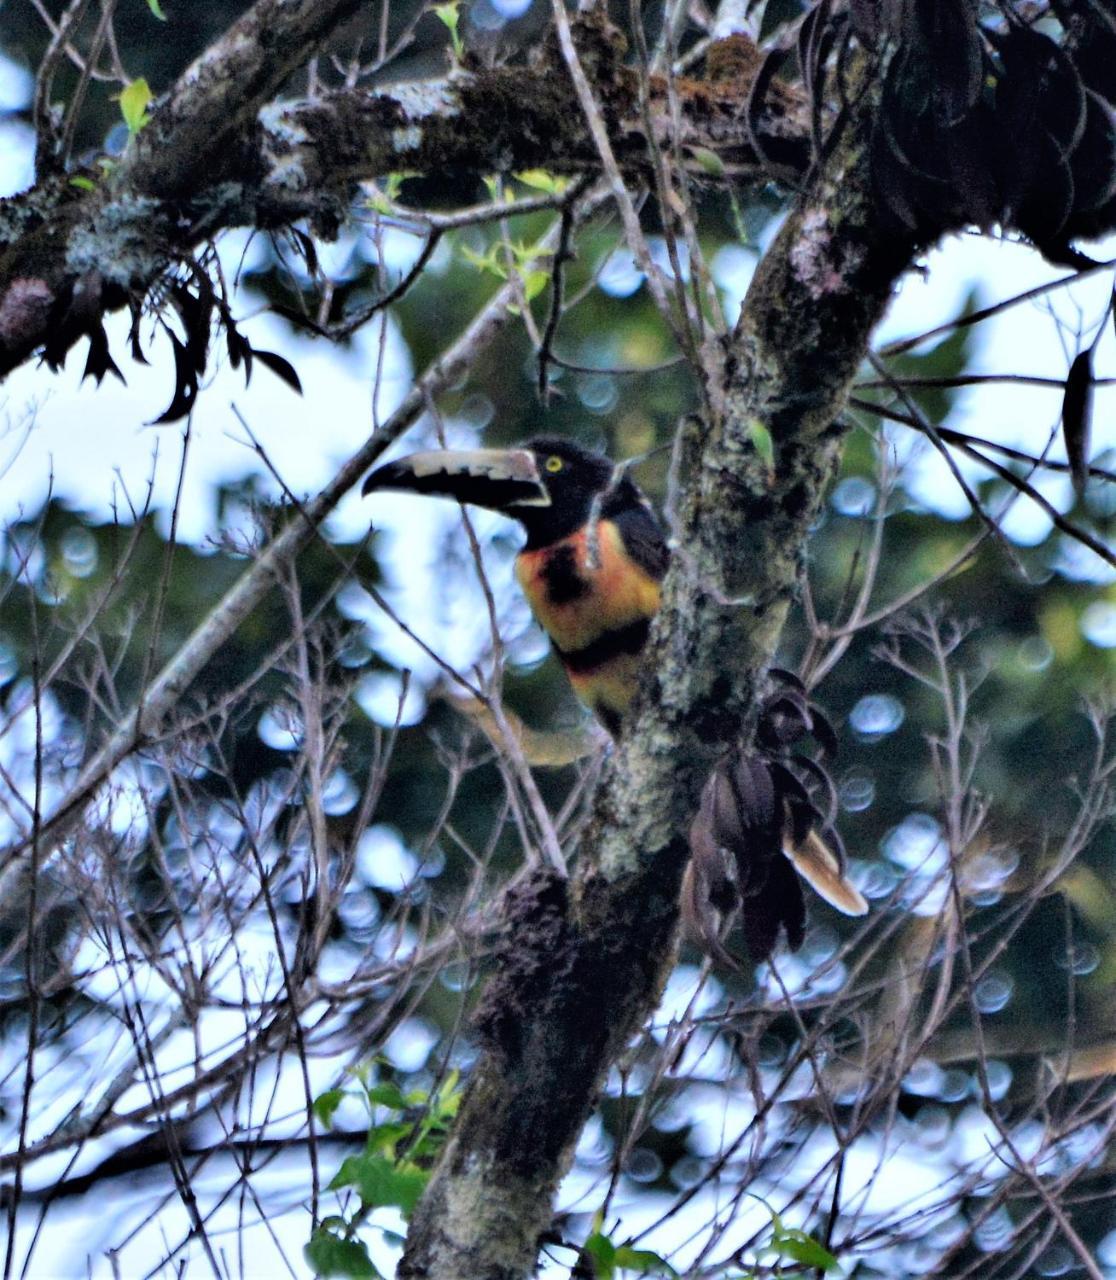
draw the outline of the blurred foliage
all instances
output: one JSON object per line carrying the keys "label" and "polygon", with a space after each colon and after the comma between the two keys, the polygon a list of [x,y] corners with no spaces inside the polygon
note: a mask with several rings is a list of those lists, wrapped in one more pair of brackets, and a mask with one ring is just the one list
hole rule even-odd
{"label": "blurred foliage", "polygon": [[[381,1082],[373,1064],[354,1069],[351,1076],[360,1087],[355,1095],[368,1112],[369,1130],[362,1153],[346,1158],[329,1183],[330,1190],[352,1189],[356,1203],[350,1218],[329,1217],[317,1226],[304,1253],[316,1276],[339,1276],[380,1276],[357,1232],[362,1220],[378,1208],[395,1207],[408,1219],[422,1193],[460,1103],[459,1074],[454,1070],[433,1090],[413,1090],[405,1094],[394,1082]],[[314,1101],[316,1118],[327,1128],[347,1091],[334,1088]]]}
{"label": "blurred foliage", "polygon": [[[929,608],[972,625],[955,661],[973,687],[971,730],[983,740],[973,784],[996,802],[988,837],[1016,867],[1006,887],[1021,890],[1034,881],[1077,808],[1073,782],[1093,748],[1082,700],[1102,698],[1111,685],[1112,653],[1084,639],[1080,620],[1091,602],[1112,600],[1112,587],[1075,580],[1062,571],[1065,535],[1054,531],[1033,546],[1012,547],[1024,574],[994,542],[934,591]],[[261,536],[288,516],[263,504],[249,487],[221,495],[222,510],[253,515],[258,532],[203,547],[169,546],[158,518],[102,525],[56,503],[8,530],[0,703],[9,712],[25,695],[36,651],[41,670],[51,667],[89,610],[97,608],[97,647],[80,648],[55,690],[76,752],[87,751],[237,577]],[[669,365],[670,342],[643,289],[615,297],[592,283],[616,241],[615,228],[597,228],[583,238],[567,281],[567,297],[586,296],[562,320],[554,350],[576,368],[552,367],[550,404],[539,404],[535,354],[518,325],[437,406],[446,422],[482,428],[488,443],[516,442],[545,426],[621,456],[651,453],[635,473],[658,507],[666,503],[667,455],[659,451],[694,402],[684,366]],[[845,809],[840,825],[852,859],[879,901],[904,871],[884,854],[912,814],[932,832],[942,801],[927,741],[945,730],[940,696],[884,659],[879,628],[860,633],[817,692],[841,734],[836,773]],[[1059,1047],[1071,1014],[1083,1042],[1113,1029],[1112,975],[1116,970],[1116,909],[1106,873],[1116,852],[1110,827],[1075,871],[1071,886],[1038,904],[995,964],[1009,997],[989,1018],[988,1036],[1002,1059]],[[481,848],[499,831],[492,870],[507,875],[521,859],[518,835],[500,816],[504,793],[497,765],[470,725],[435,699],[421,723],[399,731],[377,820],[392,823],[408,848],[423,848],[444,804],[446,756],[464,750],[470,761],[451,800],[434,875],[422,886],[435,913],[449,918],[470,874],[460,848]],[[292,685],[275,645],[292,633],[290,602],[276,589],[186,694],[182,711],[204,715],[244,681],[252,691],[222,718],[220,741],[229,772],[214,769],[202,782],[219,798],[231,788],[243,795],[287,767],[288,754],[261,738],[260,718]],[[809,570],[813,608],[836,625],[858,584],[874,529],[881,425],[860,415],[848,441],[842,473],[811,541]],[[331,679],[349,688],[367,674],[391,670],[357,623],[337,609],[336,592],[350,571],[366,583],[380,581],[373,547],[316,544],[299,562],[301,611],[319,617],[336,663]],[[884,501],[885,531],[874,602],[894,600],[943,570],[980,529],[975,517],[950,522],[909,499],[900,475]],[[421,279],[394,311],[418,368],[434,358],[445,336],[463,327],[494,284],[455,248],[446,267]],[[507,705],[534,727],[567,725],[578,713],[556,660],[506,672]],[[693,1163],[689,1128],[651,1126],[639,1142],[659,1173],[638,1185],[670,1190],[678,1169]],[[967,369],[970,329],[905,356],[894,368],[902,376],[951,378]],[[455,984],[431,986],[416,1012],[443,1035],[457,1034],[456,1061],[470,1057]],[[368,770],[382,730],[350,699],[344,725],[345,769],[356,778]],[[975,959],[998,942],[1013,896],[995,885],[969,919]],[[290,299],[292,278],[277,259],[245,283],[264,297]],[[965,1108],[970,1086],[959,1091],[951,1068],[952,1094],[927,1100],[916,1083],[899,1108],[916,1119],[927,1106]],[[766,1025],[765,1044],[777,1061],[800,1035],[790,1018],[776,1016]],[[930,421],[946,420],[955,392],[934,388],[911,391]],[[577,775],[573,767],[540,772],[541,793],[557,808]],[[801,610],[788,629],[782,663],[797,666],[809,639]],[[821,939],[840,935],[849,924],[815,901],[811,917]],[[606,1097],[600,1112],[609,1144],[622,1140],[625,1110]],[[747,972],[718,975],[728,999],[747,999],[754,978]],[[383,288],[374,267],[363,266],[346,283],[352,296]],[[355,809],[329,817],[333,840],[350,839]],[[714,210],[707,254],[711,257],[728,234]],[[1100,1235],[1110,1224],[1101,1203],[1083,1213]],[[948,1028],[964,1039],[972,1016],[962,1004]],[[369,887],[384,914],[393,911],[393,890]],[[1026,1072],[1013,1076],[1021,1107],[1032,1099]],[[473,230],[458,241],[481,248],[496,241]],[[59,1010],[80,996],[72,989],[53,996]],[[990,480],[976,489],[990,503],[999,491]],[[156,824],[172,818],[167,799],[154,815]],[[137,882],[147,874],[143,857],[131,863]],[[545,320],[546,294],[533,303],[539,321]],[[97,672],[111,665],[111,693]],[[887,428],[904,450],[903,428]]]}
{"label": "blurred foliage", "polygon": [[[990,887],[968,917],[975,965],[991,956],[1004,1000],[990,990],[983,1018],[990,1056],[1009,1065],[1006,1114],[1033,1106],[1038,1054],[1099,1040],[1116,1033],[1116,902],[1110,881],[1116,846],[1111,823],[999,949],[1017,897],[1036,881],[1077,810],[1076,785],[1094,748],[1084,703],[1112,697],[1113,650],[1088,641],[1081,624],[1090,605],[1116,605],[1116,586],[1068,572],[1067,536],[1055,529],[1033,545],[1004,549],[993,542],[934,590],[926,606],[972,627],[954,660],[972,688],[970,729],[981,745],[972,783],[995,803],[987,840],[1015,870]],[[56,743],[74,765],[90,752],[242,571],[262,537],[290,514],[267,506],[250,485],[220,495],[223,512],[251,512],[257,531],[198,548],[168,543],[161,517],[100,523],[55,502],[8,528],[0,584],[0,714],[26,707],[30,685],[69,653],[51,689],[64,724]],[[559,325],[546,405],[539,402],[535,353],[522,325],[514,325],[437,404],[442,418],[502,445],[547,429],[621,456],[650,455],[634,472],[658,508],[667,505],[668,448],[678,420],[695,406],[691,383],[644,288],[603,290],[594,283],[619,241],[618,226],[595,224],[579,239],[564,288],[573,305]],[[903,908],[881,905],[906,871],[888,853],[911,819],[932,837],[943,799],[928,741],[945,732],[941,696],[885,659],[886,628],[859,632],[816,694],[839,729],[840,824],[850,857],[882,923]],[[497,761],[474,727],[436,697],[419,723],[398,729],[375,822],[389,823],[429,869],[399,890],[364,884],[381,917],[416,901],[437,920],[452,919],[472,874],[471,852],[493,844],[492,875],[506,878],[523,859]],[[215,725],[224,767],[200,767],[199,784],[217,801],[248,793],[287,770],[290,755],[260,734],[263,714],[291,697],[292,604],[277,586],[184,696],[181,713]],[[340,1166],[363,1211],[383,1202],[405,1208],[418,1183],[392,1182],[399,1148],[421,1173],[452,1104],[432,1078],[448,1053],[467,1066],[472,1050],[467,1018],[482,972],[481,963],[432,983],[410,1012],[437,1033],[427,1064],[411,1072],[382,1063],[359,1083],[366,1101],[393,1114],[372,1126],[364,1152]],[[343,715],[344,769],[362,779],[380,753],[385,733],[349,694],[369,674],[396,672],[336,599],[348,577],[376,586],[383,579],[372,545],[315,544],[298,562],[300,612],[319,621],[330,680],[347,698]],[[908,451],[906,431],[856,413],[838,480],[809,547],[810,597],[817,616],[839,627],[871,550],[881,447]],[[392,308],[417,370],[429,365],[498,284],[474,262],[498,246],[498,231],[473,229],[450,238],[451,252]],[[982,528],[975,517],[952,521],[920,507],[905,490],[902,471],[883,503],[885,529],[872,607],[900,598],[943,571]],[[117,13],[123,65],[159,93],[247,5],[164,1],[166,26],[139,0]],[[665,1113],[685,1085],[668,1079],[629,1171],[615,1173],[630,1195],[676,1192],[710,1159],[696,1144],[693,1116],[678,1124]],[[506,671],[507,705],[533,727],[566,726],[579,713],[553,657]],[[911,1123],[956,1122],[978,1093],[971,1049],[946,1062],[932,1087],[911,1078],[897,1103]],[[316,312],[320,288],[275,245],[263,266],[242,279],[250,300]],[[970,367],[973,330],[961,329],[889,364],[895,377],[952,379]],[[5,5],[0,48],[28,66],[40,60],[48,34],[28,3]],[[330,299],[331,320],[380,295],[395,282],[356,253]],[[618,1149],[641,1095],[638,1078],[611,1084],[599,1110],[604,1148]],[[173,916],[162,899],[142,892],[154,880],[155,849],[147,845],[128,864],[136,903],[151,902],[145,926],[157,938]],[[400,182],[398,201],[418,205],[484,198],[451,176]],[[1098,1164],[1094,1199],[1077,1208],[1077,1229],[1092,1242],[1112,1228],[1110,1168]],[[421,22],[403,70],[444,68],[448,31],[432,14]],[[732,201],[712,196],[702,205],[703,252],[738,246]],[[24,1034],[27,1009],[21,956],[3,976],[0,1012],[9,1035]],[[815,1240],[773,1217],[783,1260],[823,1269],[831,1257]],[[761,1057],[777,1066],[803,1032],[797,1019],[778,1013],[763,1025]],[[320,1275],[336,1273],[352,1222],[324,1223],[310,1260]],[[815,901],[807,949],[832,953],[853,926]],[[65,981],[50,992],[43,1019],[61,1035],[89,996]],[[614,1242],[598,1227],[588,1248],[600,1276],[625,1267],[640,1251]],[[100,149],[120,114],[106,94],[83,118],[83,146]],[[765,191],[739,211],[751,245],[768,226],[779,200]],[[929,422],[947,420],[957,392],[939,386],[909,391]],[[542,797],[556,810],[581,775],[575,766],[539,772]],[[73,905],[44,925],[42,943],[59,959],[79,915]],[[811,642],[802,609],[788,627],[781,664],[796,668]],[[756,973],[718,973],[725,998],[740,1006],[756,994]],[[1069,514],[1105,534],[1105,506],[1090,493]],[[356,803],[329,813],[331,843],[352,840]],[[960,1003],[945,1032],[971,1046],[973,1010]],[[22,901],[0,907],[0,945],[13,936]],[[515,237],[529,243],[548,223],[544,215],[516,221]],[[154,830],[168,830],[176,815],[166,795],[149,817]],[[993,509],[1004,497],[1002,482],[987,478],[975,491]],[[9,1075],[0,1090],[0,1109],[15,1114],[18,1079]],[[744,1045],[728,1037],[741,1076],[753,1069]],[[332,934],[360,945],[361,928],[338,920]],[[328,1125],[339,1098],[319,1097],[318,1119]],[[973,1247],[951,1261],[958,1274],[980,1258]],[[548,289],[532,302],[537,324],[546,324]],[[294,918],[305,905],[287,895],[278,908]],[[888,1259],[857,1274],[899,1274]],[[394,5],[391,20],[401,31],[412,10]],[[446,760],[467,762],[450,789]],[[380,996],[371,993],[356,1018],[373,1016]],[[649,234],[660,230],[652,207],[643,214]],[[350,55],[352,32],[340,35],[336,47]],[[249,694],[226,705],[227,694],[243,685]],[[806,999],[800,1016],[807,1027],[815,1014]],[[1093,1085],[1056,1085],[1067,1094]]]}

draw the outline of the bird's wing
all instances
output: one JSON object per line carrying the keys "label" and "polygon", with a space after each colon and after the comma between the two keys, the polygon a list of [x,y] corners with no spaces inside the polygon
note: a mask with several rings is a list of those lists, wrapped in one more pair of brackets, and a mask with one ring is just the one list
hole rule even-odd
{"label": "bird's wing", "polygon": [[662,580],[669,565],[670,553],[665,536],[653,513],[645,502],[637,501],[608,516],[618,528],[625,551],[634,563],[657,582]]}

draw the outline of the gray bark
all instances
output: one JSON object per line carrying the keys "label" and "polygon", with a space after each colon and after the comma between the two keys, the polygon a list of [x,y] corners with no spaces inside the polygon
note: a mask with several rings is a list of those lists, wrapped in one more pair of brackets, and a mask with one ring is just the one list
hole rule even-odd
{"label": "gray bark", "polygon": [[[500,958],[477,1018],[485,1048],[438,1167],[413,1217],[400,1275],[445,1280],[510,1280],[532,1274],[557,1185],[607,1072],[652,1010],[672,962],[679,885],[688,856],[685,834],[709,766],[723,750],[748,739],[754,706],[796,592],[810,525],[838,460],[842,434],[836,422],[874,326],[920,242],[881,219],[873,202],[868,148],[878,98],[867,58],[847,116],[756,275],[735,333],[701,352],[705,412],[682,429],[679,441],[675,556],[634,716],[600,788],[571,882],[541,870],[511,896]],[[528,167],[592,174],[600,163],[564,64],[553,49],[530,67],[460,69],[438,80],[376,92],[344,91],[311,102],[271,102],[287,75],[356,5],[354,0],[263,0],[179,81],[107,183],[87,194],[48,174],[32,192],[0,204],[0,375],[31,356],[49,335],[52,319],[81,290],[93,309],[118,306],[144,292],[208,236],[230,225],[278,226],[304,218],[327,234],[347,217],[359,180],[404,169],[510,172]],[[322,518],[420,404],[413,395],[387,434],[370,442],[247,574],[106,747],[68,811],[148,732],[270,584],[273,570],[313,537]],[[756,136],[789,176],[810,170],[809,128],[786,96],[746,127],[746,82],[717,78],[676,84],[683,154],[712,151],[737,182],[757,171]],[[649,118],[640,108],[638,85],[605,26],[583,15],[576,28],[580,59],[593,82],[617,165],[632,176],[647,169],[645,125],[667,134],[668,106],[652,82]]]}
{"label": "gray bark", "polygon": [[[748,739],[753,709],[796,591],[810,525],[838,458],[841,431],[834,425],[876,322],[917,245],[880,230],[868,192],[865,138],[871,118],[867,99],[760,265],[731,342],[704,362],[721,370],[708,419],[694,421],[681,433],[677,530],[681,545],[666,583],[664,605],[654,629],[635,717],[598,795],[594,817],[581,843],[573,884],[541,874],[512,906],[500,969],[486,991],[478,1023],[487,1041],[450,1142],[414,1218],[399,1275],[410,1280],[516,1280],[533,1274],[540,1238],[549,1224],[552,1197],[607,1072],[651,1013],[673,962],[679,884],[689,855],[685,834],[712,761],[727,748]],[[756,424],[773,439],[774,467],[756,449]]]}

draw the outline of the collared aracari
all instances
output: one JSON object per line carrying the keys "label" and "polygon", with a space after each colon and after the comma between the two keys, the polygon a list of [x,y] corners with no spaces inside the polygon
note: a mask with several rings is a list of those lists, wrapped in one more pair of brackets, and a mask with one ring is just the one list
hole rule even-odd
{"label": "collared aracari", "polygon": [[[534,614],[548,634],[578,696],[616,738],[638,685],[640,658],[661,599],[660,586],[671,559],[667,541],[648,502],[627,472],[604,456],[562,438],[543,435],[516,449],[438,450],[413,454],[375,469],[365,480],[362,493],[391,489],[441,496],[502,512],[523,524],[527,539],[516,560],[516,574]],[[848,915],[864,914],[868,904],[844,875],[843,864],[817,832],[828,827],[786,749],[809,732],[823,742],[833,735],[792,676],[783,675],[780,688],[765,701],[755,749],[722,762],[711,774],[691,830],[694,864],[688,874],[682,900],[692,928],[708,948],[726,960],[714,922],[718,912],[740,906],[748,949],[755,959],[768,955],[783,928],[793,948],[803,941],[806,908],[792,865],[830,903]],[[823,769],[808,761],[811,781],[827,780]]]}

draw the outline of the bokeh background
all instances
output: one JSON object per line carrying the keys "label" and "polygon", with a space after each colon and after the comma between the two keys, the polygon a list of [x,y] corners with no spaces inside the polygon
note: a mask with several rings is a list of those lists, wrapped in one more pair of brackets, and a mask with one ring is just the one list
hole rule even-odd
{"label": "bokeh background", "polygon": [[[1111,547],[1116,484],[1100,473],[1076,496],[1067,474],[997,457],[1033,483],[1044,508],[959,451],[955,462],[1002,532],[900,615],[888,607],[945,571],[982,530],[963,491],[925,435],[869,410],[896,397],[865,368],[842,468],[810,543],[808,601],[787,631],[783,665],[829,665],[815,691],[841,736],[835,771],[851,874],[871,902],[876,949],[818,901],[804,948],[757,970],[715,971],[685,942],[654,1025],[611,1080],[560,1195],[561,1220],[576,1238],[605,1202],[616,1232],[699,1274],[744,1275],[771,1231],[770,1205],[818,1235],[838,1168],[849,1245],[839,1261],[856,1276],[966,1275],[1008,1258],[1019,1275],[1079,1274],[1079,1261],[1009,1171],[1067,1179],[1066,1207],[1104,1274],[1116,1275],[1108,1069],[1071,1078],[1064,1054],[1116,1045],[1116,905],[1112,822],[1098,824],[1051,884],[1044,881],[1082,821],[1098,746],[1086,707],[1112,698],[1116,665],[1116,571],[1053,516]],[[0,1154],[17,1151],[30,1036],[37,1045],[27,1144],[55,1142],[25,1170],[12,1275],[159,1275],[205,1259],[164,1135],[175,1132],[222,1269],[248,1275],[305,1274],[310,1172],[304,1105],[362,1062],[375,1079],[425,1091],[476,1052],[469,1016],[487,967],[484,943],[462,931],[524,859],[506,769],[476,724],[447,698],[447,667],[481,680],[497,660],[482,577],[457,506],[388,494],[344,500],[316,543],[188,692],[180,741],[120,768],[52,878],[31,948],[43,995],[28,1001],[27,884],[0,905]],[[128,383],[81,381],[82,351],[56,374],[31,362],[0,387],[0,843],[26,834],[29,802],[49,813],[86,753],[239,575],[290,505],[320,488],[500,285],[483,261],[502,230],[473,227],[446,237],[412,290],[340,345],[315,338],[270,308],[317,313],[328,281],[331,317],[386,290],[417,260],[422,236],[366,207],[310,267],[293,239],[227,234],[215,246],[245,336],[295,365],[302,396],[258,365],[252,378],[217,362],[188,423],[154,426],[174,387],[170,344],[151,327],[147,368],[119,359]],[[1067,277],[1027,245],[973,235],[950,239],[907,276],[875,341],[891,374],[931,423],[1057,462],[1063,378],[1100,325],[1097,376],[1116,375],[1110,269],[1023,299],[972,325],[963,319]],[[530,336],[515,322],[398,446],[516,442],[544,429],[641,462],[634,473],[659,508],[668,502],[666,451],[680,418],[695,406],[690,383],[614,221],[598,218],[579,235],[544,406]],[[838,1114],[851,1115],[870,1084],[856,1075],[857,1046],[901,972],[910,1029],[961,980],[934,925],[953,909],[940,762],[933,745],[949,732],[941,675],[965,682],[967,791],[990,808],[962,875],[972,980],[906,1062],[891,1110],[839,1143],[800,1048],[825,1009],[824,1055]],[[539,734],[583,729],[584,716],[512,580],[516,527],[482,512],[470,514],[500,638],[505,705]],[[320,952],[320,999],[302,1010],[303,1039],[259,1037],[307,927],[310,836],[298,816],[308,776],[307,676],[327,735],[320,784],[331,847],[352,864]],[[122,62],[159,92],[246,6],[165,2],[166,23],[135,0],[115,18]],[[776,190],[701,197],[701,246],[730,322],[786,205]],[[16,0],[0,20],[0,193],[32,181],[31,91],[49,34],[35,5]],[[539,0],[477,0],[462,11],[464,43],[482,57],[517,57],[544,25]],[[407,3],[390,7],[391,32],[409,41],[368,83],[442,73],[448,60],[445,24]],[[78,149],[112,155],[127,143],[112,84],[93,84],[78,125]],[[597,757],[534,773],[545,803],[572,829],[603,747]],[[401,181],[401,203],[446,209],[486,199],[485,187],[440,175]],[[368,1116],[349,1098],[316,1143],[323,1184],[360,1139]],[[254,1045],[251,1086],[174,1093],[224,1063],[240,1044]],[[871,616],[839,655],[811,619],[840,626],[872,562]],[[1098,386],[1092,455],[1098,468],[1116,469],[1116,394]],[[390,1207],[371,1214],[364,1233],[377,1265],[389,1275],[404,1222]],[[123,1122],[68,1146],[64,1125],[102,1100]],[[507,235],[530,245],[551,215],[517,217],[510,205]],[[574,1253],[555,1247],[543,1274],[570,1275]],[[127,319],[108,320],[112,350],[127,350]],[[305,625],[303,656],[276,647]],[[337,74],[325,56],[312,69],[324,84]],[[667,261],[652,210],[644,225]]]}

